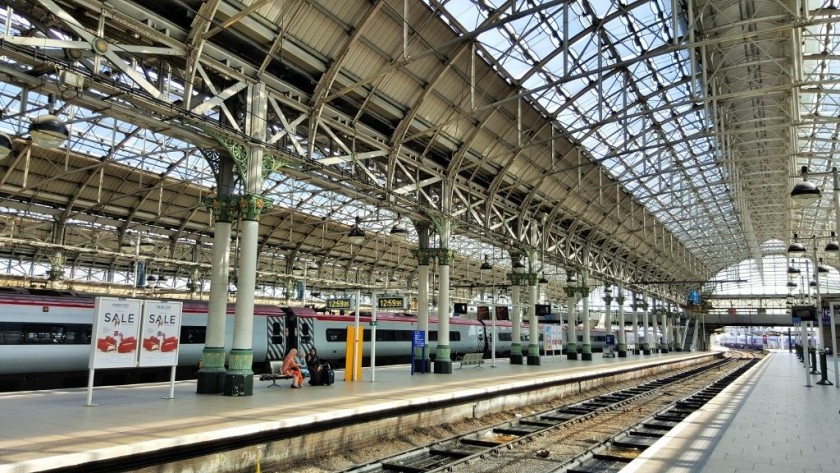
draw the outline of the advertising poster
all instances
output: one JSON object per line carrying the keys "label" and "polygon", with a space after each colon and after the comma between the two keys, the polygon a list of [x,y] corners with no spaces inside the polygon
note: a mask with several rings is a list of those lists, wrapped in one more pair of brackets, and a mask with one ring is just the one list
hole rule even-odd
{"label": "advertising poster", "polygon": [[141,332],[141,341],[139,366],[143,367],[162,366],[177,366],[180,342],[179,338],[181,329],[182,309],[182,301],[146,301],[144,305]]}
{"label": "advertising poster", "polygon": [[99,297],[95,298],[95,318],[93,328],[93,342],[89,364],[89,369],[115,368],[136,367],[136,362],[141,315],[142,301],[134,299]]}

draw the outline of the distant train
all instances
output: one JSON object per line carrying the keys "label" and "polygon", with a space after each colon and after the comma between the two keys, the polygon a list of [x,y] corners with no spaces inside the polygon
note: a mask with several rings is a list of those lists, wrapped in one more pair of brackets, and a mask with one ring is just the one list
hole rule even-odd
{"label": "distant train", "polygon": [[[94,295],[70,291],[0,288],[0,391],[86,386],[94,308]],[[292,347],[307,351],[312,347],[316,347],[322,359],[342,366],[345,356],[347,326],[354,324],[354,316],[319,313],[311,308],[283,308],[267,305],[256,305],[253,339],[254,367],[258,373],[267,361],[280,359]],[[378,313],[377,317],[376,354],[378,364],[406,362],[410,359],[412,334],[417,328],[417,318],[410,314]],[[182,379],[194,377],[205,341],[208,305],[206,301],[184,301],[181,326],[178,377]],[[450,321],[450,346],[453,354],[481,352],[490,357],[493,327],[489,321],[452,317]],[[119,384],[168,380],[168,369],[140,368],[97,371],[97,384]],[[496,355],[503,358],[510,355],[512,340],[512,324],[508,321],[496,321]],[[364,327],[364,359],[369,359],[371,347],[370,313],[361,312],[360,322]],[[601,351],[606,341],[606,332],[602,329],[592,328],[592,351]],[[232,344],[234,304],[228,304],[225,346],[229,349]],[[437,343],[437,318],[429,317],[429,352],[434,355]],[[522,349],[527,354],[529,335],[527,324],[521,328]],[[562,330],[563,344],[567,343],[565,326]],[[583,340],[579,330],[576,339]],[[633,334],[628,332],[628,343]]]}

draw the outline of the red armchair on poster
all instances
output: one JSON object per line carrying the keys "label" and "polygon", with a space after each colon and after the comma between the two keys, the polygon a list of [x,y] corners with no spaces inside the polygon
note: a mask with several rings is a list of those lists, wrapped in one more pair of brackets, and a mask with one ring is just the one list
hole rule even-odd
{"label": "red armchair on poster", "polygon": [[161,347],[161,351],[166,352],[174,351],[178,346],[178,341],[177,337],[170,337],[165,339]]}

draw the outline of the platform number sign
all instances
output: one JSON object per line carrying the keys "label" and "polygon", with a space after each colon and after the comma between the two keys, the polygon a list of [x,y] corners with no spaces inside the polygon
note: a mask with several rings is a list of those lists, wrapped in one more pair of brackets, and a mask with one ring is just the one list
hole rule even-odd
{"label": "platform number sign", "polygon": [[352,298],[334,298],[326,300],[326,305],[327,309],[352,309]]}

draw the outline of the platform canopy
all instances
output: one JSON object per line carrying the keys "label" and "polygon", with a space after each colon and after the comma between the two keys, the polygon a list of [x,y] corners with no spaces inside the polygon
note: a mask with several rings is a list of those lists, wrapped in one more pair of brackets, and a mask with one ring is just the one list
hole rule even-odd
{"label": "platform canopy", "polygon": [[[417,264],[410,251],[418,246],[414,221],[434,225],[446,216],[455,222],[453,286],[487,285],[479,267],[488,254],[494,267],[492,283],[503,284],[513,255],[540,256],[550,292],[561,295],[567,272],[587,268],[594,280],[619,282],[675,301],[722,270],[750,258],[760,267],[763,256],[782,253],[795,234],[827,240],[835,224],[831,175],[838,134],[838,10],[834,1],[708,0],[571,1],[407,0],[172,0],[8,0],[0,11],[0,125],[9,154],[0,161],[0,250],[8,273],[40,278],[42,265],[58,271],[53,279],[107,281],[129,279],[136,240],[150,237],[156,244],[144,256],[151,271],[176,278],[171,288],[207,284],[213,227],[204,199],[227,187],[241,193],[246,151],[255,145],[265,149],[263,194],[275,203],[261,220],[258,285],[285,286],[302,264],[311,288],[377,283],[377,274],[398,287],[412,288]],[[248,134],[248,92],[263,83],[268,97],[268,138],[256,143]],[[789,195],[804,165],[821,193],[816,204],[796,208]],[[353,246],[346,235],[357,216],[367,239]],[[390,234],[397,223],[409,228],[407,240]],[[234,166],[234,182],[225,183],[226,166]]]}

